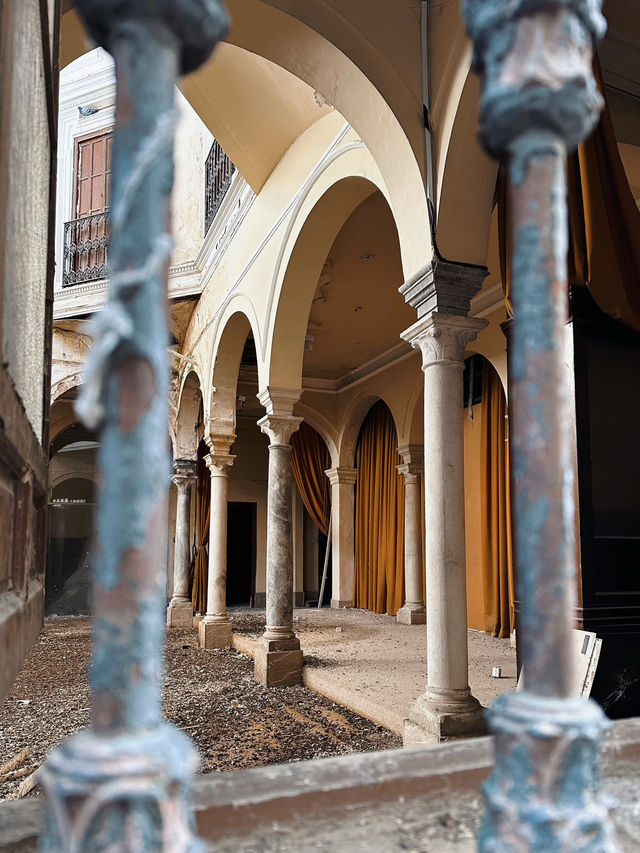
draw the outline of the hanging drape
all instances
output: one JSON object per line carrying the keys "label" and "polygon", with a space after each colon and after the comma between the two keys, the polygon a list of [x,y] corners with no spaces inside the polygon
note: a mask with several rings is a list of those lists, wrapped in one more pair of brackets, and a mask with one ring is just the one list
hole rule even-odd
{"label": "hanging drape", "polygon": [[[601,310],[640,332],[640,214],[629,185],[616,140],[609,107],[605,104],[600,121],[593,133],[568,160],[567,168],[570,242],[568,262],[569,283],[575,286],[587,286]],[[507,263],[509,253],[508,212],[505,174],[500,170],[497,189],[501,272],[509,311],[510,275]],[[596,59],[594,73],[601,93],[603,89],[601,70]]]}
{"label": "hanging drape", "polygon": [[484,602],[485,631],[499,637],[508,637],[513,628],[513,576],[510,519],[509,469],[506,401],[499,376],[486,360],[483,369],[481,460],[481,488],[483,496],[481,530],[482,574]]}
{"label": "hanging drape", "polygon": [[468,621],[469,627],[503,637],[509,636],[513,626],[513,583],[506,404],[500,378],[488,361],[482,359],[482,399],[473,406],[472,412],[466,407],[464,421],[465,468],[465,517]]}
{"label": "hanging drape", "polygon": [[210,497],[211,483],[209,470],[204,460],[208,450],[205,444],[201,442],[198,453],[196,497],[196,524],[197,540],[195,554],[192,561],[192,601],[194,613],[206,614],[207,596],[208,562],[208,551],[210,520]]}
{"label": "hanging drape", "polygon": [[397,451],[397,434],[391,413],[385,403],[379,402],[372,407],[363,424],[358,441],[356,460],[358,474],[356,490],[355,606],[379,613],[396,614],[404,602],[404,481],[396,470],[402,461]]}
{"label": "hanging drape", "polygon": [[293,435],[291,441],[292,451],[291,460],[293,475],[303,503],[314,523],[324,535],[328,535],[330,519],[330,484],[325,473],[331,466],[330,454],[322,437],[312,428],[303,422]]}

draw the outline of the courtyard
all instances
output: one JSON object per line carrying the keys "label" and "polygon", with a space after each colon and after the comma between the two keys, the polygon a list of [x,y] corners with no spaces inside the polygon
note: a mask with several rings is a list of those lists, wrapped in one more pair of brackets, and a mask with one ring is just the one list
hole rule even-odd
{"label": "courtyard", "polygon": [[[264,611],[233,610],[234,649],[208,651],[199,647],[195,630],[171,629],[167,633],[164,708],[165,716],[193,739],[202,757],[201,771],[207,773],[401,747],[403,721],[410,701],[419,694],[425,683],[424,626],[402,626],[394,618],[357,610],[295,610],[294,622],[306,655],[304,686],[268,689],[254,681],[251,655],[264,628]],[[38,641],[0,711],[0,765],[23,752],[24,762],[0,778],[0,799],[17,799],[21,783],[42,764],[47,753],[65,738],[90,724],[90,692],[87,675],[90,652],[90,621],[88,617],[49,617]],[[469,632],[471,686],[482,703],[487,705],[498,693],[515,686],[515,656],[508,643],[474,631]],[[503,678],[491,678],[492,666],[501,666]]]}

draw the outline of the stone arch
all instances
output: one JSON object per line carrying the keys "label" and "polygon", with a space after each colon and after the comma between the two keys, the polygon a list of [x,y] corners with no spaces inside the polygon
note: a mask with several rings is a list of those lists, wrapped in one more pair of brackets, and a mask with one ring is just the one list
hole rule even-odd
{"label": "stone arch", "polygon": [[[234,47],[245,52],[244,66],[248,72],[252,57],[260,57],[306,84],[303,104],[296,98],[290,112],[284,104],[274,104],[274,86],[264,88],[265,71],[256,68],[242,96],[220,103],[210,99],[210,92],[225,92],[220,80],[238,80],[242,75],[229,73],[227,62],[233,60],[233,51],[222,49],[199,71],[184,80],[183,93],[243,174],[247,174],[255,191],[259,191],[287,149],[305,128],[298,120],[300,112],[306,110],[306,98],[311,105],[315,90],[350,123],[362,139],[380,168],[389,191],[390,205],[399,224],[405,277],[409,278],[427,263],[431,254],[424,177],[425,172],[424,131],[417,70],[414,91],[393,70],[393,57],[380,64],[378,50],[354,28],[346,28],[344,50],[340,50],[331,29],[341,17],[308,26],[301,18],[260,0],[231,0],[230,9],[233,26],[224,48]],[[268,138],[273,132],[273,116],[283,112],[292,131],[252,178],[250,140],[262,136]],[[62,27],[62,62],[66,64],[87,50],[86,39],[71,4],[64,4]],[[415,68],[420,68],[420,47],[419,30],[409,16],[411,48],[416,51]],[[261,90],[255,109],[241,114],[243,102],[254,97],[254,89]],[[317,108],[306,120],[307,127],[324,114]],[[410,46],[406,42],[403,57]],[[297,48],[304,43],[304,52]]]}
{"label": "stone arch", "polygon": [[393,418],[397,436],[400,437],[399,424],[399,411],[386,399],[384,395],[368,392],[354,398],[351,402],[345,414],[344,423],[339,448],[340,467],[354,468],[355,464],[355,456],[358,439],[362,425],[372,406],[381,401],[387,406]]}
{"label": "stone arch", "polygon": [[212,434],[229,435],[235,433],[236,419],[236,402],[238,378],[242,356],[249,333],[253,333],[256,343],[260,340],[256,335],[257,325],[240,306],[237,298],[231,300],[223,312],[219,323],[212,356],[211,369],[211,382],[206,410],[209,420],[209,430]]}
{"label": "stone arch", "polygon": [[87,475],[86,473],[72,472],[66,472],[51,480],[49,487],[49,492],[50,500],[55,488],[70,480],[85,480],[90,483],[95,487],[97,484],[97,472],[92,476]]}
{"label": "stone arch", "polygon": [[337,431],[327,418],[311,407],[299,401],[295,407],[296,415],[303,417],[304,421],[319,434],[327,446],[331,459],[331,463],[332,467],[337,467],[339,458],[337,440]]}
{"label": "stone arch", "polygon": [[497,163],[489,158],[482,148],[478,136],[478,117],[480,94],[480,83],[478,77],[469,70],[461,95],[447,148],[446,158],[439,197],[440,201],[437,222],[437,237],[438,249],[443,256],[452,261],[486,264],[497,173]]}
{"label": "stone arch", "polygon": [[72,374],[64,377],[57,382],[52,386],[50,403],[52,405],[63,395],[81,386],[83,382],[83,372],[80,370]]}
{"label": "stone arch", "polygon": [[407,402],[402,425],[402,429],[399,433],[399,445],[423,445],[424,441],[424,378],[421,370]]}
{"label": "stone arch", "polygon": [[185,371],[177,407],[173,444],[174,448],[174,459],[183,459],[196,460],[198,444],[197,430],[200,408],[203,398],[199,375],[193,367]]}
{"label": "stone arch", "polygon": [[268,385],[285,388],[301,388],[304,342],[313,295],[328,254],[340,230],[349,217],[362,202],[379,189],[387,199],[386,191],[375,169],[367,168],[368,157],[366,151],[351,148],[320,175],[313,186],[292,216],[275,271],[271,295],[271,306],[268,318],[268,332],[264,345],[264,359],[267,364]]}

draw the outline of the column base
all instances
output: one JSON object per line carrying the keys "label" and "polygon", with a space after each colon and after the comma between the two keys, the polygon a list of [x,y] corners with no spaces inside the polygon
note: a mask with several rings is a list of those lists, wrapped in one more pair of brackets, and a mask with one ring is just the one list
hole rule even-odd
{"label": "column base", "polygon": [[426,624],[426,613],[425,606],[421,604],[407,603],[397,612],[397,621],[402,624],[410,625],[417,624]]}
{"label": "column base", "polygon": [[181,599],[172,599],[167,608],[167,627],[182,628],[191,628],[193,621],[193,609],[192,604],[189,600]]}
{"label": "column base", "polygon": [[330,605],[331,609],[344,609],[353,607],[353,600],[344,600],[346,601],[335,599],[331,599]]}
{"label": "column base", "polygon": [[303,656],[298,638],[294,637],[276,640],[263,637],[256,649],[254,673],[255,680],[267,687],[282,687],[298,685],[302,683]]}
{"label": "column base", "polygon": [[198,638],[200,647],[207,649],[219,649],[230,648],[232,645],[232,627],[229,620],[219,621],[214,618],[204,616],[198,624]]}
{"label": "column base", "polygon": [[488,728],[484,716],[484,710],[476,698],[467,690],[434,691],[428,690],[426,694],[417,698],[409,707],[408,716],[405,721],[403,737],[403,746],[438,743],[453,739],[482,736],[488,734]]}

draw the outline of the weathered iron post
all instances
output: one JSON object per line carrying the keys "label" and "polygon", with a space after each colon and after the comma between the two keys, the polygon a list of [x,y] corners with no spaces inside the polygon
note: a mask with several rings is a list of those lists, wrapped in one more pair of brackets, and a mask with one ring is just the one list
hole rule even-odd
{"label": "weathered iron post", "polygon": [[163,551],[170,459],[167,445],[168,387],[166,296],[168,262],[172,246],[169,234],[170,196],[173,180],[174,89],[178,75],[193,70],[207,58],[227,27],[226,17],[219,0],[75,0],[90,34],[115,57],[118,87],[112,180],[112,231],[110,301],[96,322],[94,346],[87,366],[84,391],[77,412],[88,425],[101,428],[100,472],[101,476],[93,598],[92,727],[64,743],[48,760],[41,779],[46,796],[46,824],[40,842],[41,853],[117,853],[185,853],[202,849],[193,833],[187,798],[198,755],[186,736],[163,720],[161,711],[162,663],[165,610],[165,557]]}
{"label": "weathered iron post", "polygon": [[489,153],[507,158],[509,173],[510,228],[513,236],[512,275],[513,329],[511,371],[510,425],[516,574],[521,610],[518,633],[524,669],[525,691],[500,697],[488,713],[495,740],[496,766],[485,788],[486,813],[478,844],[482,853],[515,853],[520,851],[602,853],[616,849],[605,802],[599,793],[599,744],[607,722],[597,704],[576,698],[573,687],[571,634],[576,584],[573,478],[568,432],[569,404],[563,367],[563,327],[567,319],[567,257],[568,239],[565,156],[592,130],[602,105],[592,74],[593,48],[606,29],[598,0],[462,0],[467,27],[474,44],[474,67],[483,77],[480,130]]}

